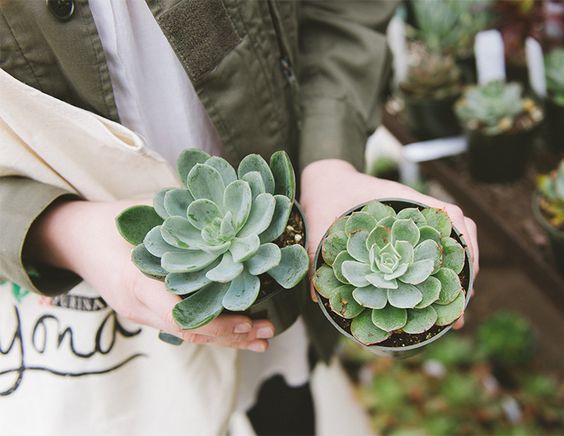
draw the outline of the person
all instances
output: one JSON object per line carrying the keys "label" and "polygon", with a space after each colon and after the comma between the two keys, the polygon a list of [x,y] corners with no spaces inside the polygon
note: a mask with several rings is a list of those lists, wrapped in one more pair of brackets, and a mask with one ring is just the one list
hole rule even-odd
{"label": "person", "polygon": [[[456,206],[422,195],[402,185],[362,174],[365,139],[376,128],[382,88],[390,66],[384,31],[396,5],[396,1],[305,1],[301,2],[204,0],[91,1],[49,0],[42,2],[15,0],[0,5],[2,50],[0,68],[18,80],[60,100],[123,124],[141,136],[148,145],[172,163],[186,146],[197,146],[236,165],[248,152],[269,156],[277,149],[287,150],[300,174],[300,200],[308,225],[308,250],[311,256],[331,222],[353,206],[379,197],[409,198],[447,211],[456,226],[466,237],[477,265],[476,225]],[[95,202],[76,197],[67,191],[24,177],[1,177],[0,182],[0,274],[16,287],[54,298],[56,309],[97,308],[107,309],[116,316],[103,319],[93,332],[97,342],[91,353],[78,352],[71,338],[69,345],[77,362],[72,372],[47,368],[47,353],[40,345],[47,343],[49,317],[56,317],[37,300],[14,298],[16,331],[21,331],[21,345],[29,335],[38,362],[32,380],[22,381],[24,364],[16,373],[19,379],[1,392],[15,409],[24,408],[56,435],[79,428],[89,433],[153,434],[154,424],[140,403],[151,402],[155,415],[168,421],[171,404],[158,395],[177,399],[185,395],[194,405],[207,386],[194,379],[192,384],[168,384],[166,393],[148,379],[159,375],[140,371],[126,377],[122,371],[133,371],[129,358],[89,371],[89,357],[109,358],[115,345],[153,328],[182,338],[191,349],[214,349],[210,345],[262,353],[264,359],[242,358],[243,371],[252,372],[263,389],[242,400],[248,411],[257,397],[259,401],[248,414],[258,434],[308,434],[313,432],[311,397],[304,369],[330,356],[333,342],[329,325],[321,325],[314,305],[304,312],[303,320],[275,339],[272,323],[235,314],[223,315],[199,329],[184,331],[173,322],[170,311],[180,298],[167,292],[162,283],[143,276],[130,261],[130,249],[115,230],[114,217],[135,200]],[[100,294],[87,297],[73,292],[83,280]],[[85,316],[72,319],[77,344],[86,324]],[[107,348],[101,339],[108,318],[115,324]],[[58,347],[71,336],[61,323],[57,341]],[[117,406],[129,405],[127,412],[99,406],[105,400]],[[168,427],[169,434],[183,434],[186,423]],[[186,367],[207,366],[197,360],[194,352]],[[40,406],[39,392],[43,392],[54,400]],[[93,406],[97,420],[83,411],[85,403]],[[234,383],[228,371],[218,373],[226,384]],[[211,433],[226,426],[201,425]],[[110,386],[101,381],[118,371]],[[11,415],[9,423],[30,426]],[[209,408],[221,406],[208,394]],[[152,388],[139,395],[144,381]],[[313,347],[308,356],[307,334]],[[63,406],[77,415],[75,421]],[[42,382],[49,390],[38,390]]]}

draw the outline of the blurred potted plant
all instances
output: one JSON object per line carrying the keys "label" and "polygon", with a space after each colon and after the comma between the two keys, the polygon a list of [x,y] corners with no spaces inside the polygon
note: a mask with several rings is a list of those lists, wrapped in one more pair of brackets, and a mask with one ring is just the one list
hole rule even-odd
{"label": "blurred potted plant", "polygon": [[405,103],[408,124],[413,133],[420,139],[428,139],[455,135],[461,131],[453,109],[454,103],[460,96],[462,89],[461,73],[451,57],[442,57],[438,55],[428,55],[422,57],[419,63],[410,67],[406,79],[398,84]]}
{"label": "blurred potted plant", "polygon": [[326,317],[341,333],[377,353],[400,354],[419,349],[441,337],[464,312],[473,278],[469,256],[463,240],[444,211],[404,200],[383,200],[369,202],[350,211],[337,220],[328,231],[318,248],[314,264],[317,269],[313,278],[319,304]]}
{"label": "blurred potted plant", "polygon": [[564,150],[564,131],[563,127],[564,121],[564,48],[553,50],[546,55],[545,60],[545,67],[547,87],[547,97],[545,101],[546,137],[549,146],[555,150]]}
{"label": "blurred potted plant", "polygon": [[485,85],[468,87],[463,96],[456,104],[456,113],[465,130],[468,141],[468,152],[470,172],[476,179],[487,182],[505,182],[514,180],[524,175],[529,156],[543,116],[540,108],[533,100],[522,96],[522,86],[517,83],[505,83],[501,81],[494,81]]}
{"label": "blurred potted plant", "polygon": [[237,171],[224,159],[210,156],[201,150],[190,149],[183,152],[177,161],[177,170],[184,187],[161,190],[154,198],[153,206],[140,205],[126,209],[117,219],[117,226],[123,237],[135,246],[132,252],[132,261],[145,275],[163,281],[169,291],[184,298],[173,309],[173,317],[179,326],[186,329],[193,329],[208,323],[225,311],[242,311],[253,318],[265,318],[273,321],[277,335],[290,326],[299,316],[302,300],[306,294],[304,278],[309,268],[309,259],[305,247],[305,221],[295,201],[295,174],[286,152],[277,152],[272,155],[269,165],[260,155],[248,155],[241,162]]}
{"label": "blurred potted plant", "polygon": [[560,272],[564,275],[564,159],[559,163],[559,167],[548,174],[539,176],[537,180],[537,191],[533,196],[533,210],[535,217],[548,236],[553,252],[555,261]]}

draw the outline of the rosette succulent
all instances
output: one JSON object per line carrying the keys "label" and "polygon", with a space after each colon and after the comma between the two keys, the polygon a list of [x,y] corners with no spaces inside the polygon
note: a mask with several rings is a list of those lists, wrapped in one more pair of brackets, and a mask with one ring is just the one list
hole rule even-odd
{"label": "rosette succulent", "polygon": [[506,83],[502,81],[493,81],[484,85],[468,87],[462,98],[457,102],[455,107],[456,113],[462,124],[469,130],[479,130],[487,135],[496,135],[516,129],[526,130],[542,120],[542,112],[532,99],[522,97],[522,86],[518,83]]}
{"label": "rosette succulent", "polygon": [[557,169],[548,174],[539,176],[537,180],[537,188],[540,194],[539,205],[545,213],[550,224],[557,229],[564,231],[564,160],[562,160]]}
{"label": "rosette succulent", "polygon": [[564,48],[559,48],[551,51],[545,58],[545,71],[547,83],[547,87],[549,92],[556,103],[561,106],[564,106]]}
{"label": "rosette succulent", "polygon": [[416,97],[438,99],[460,94],[462,90],[462,82],[461,73],[451,57],[447,56],[441,56],[429,54],[421,59],[418,64],[410,67],[406,80],[400,83],[400,88],[405,94]]}
{"label": "rosette succulent", "polygon": [[378,201],[374,201],[365,205],[361,210],[339,219],[329,230],[322,244],[321,251],[323,262],[314,274],[313,283],[320,295],[326,298],[332,311],[340,317],[351,320],[350,329],[353,336],[366,345],[382,342],[396,332],[415,334],[426,332],[434,326],[448,326],[462,315],[465,305],[465,292],[459,276],[464,267],[466,254],[462,245],[451,237],[452,226],[447,214],[442,210],[431,208],[406,208],[396,213],[393,208]]}
{"label": "rosette succulent", "polygon": [[257,154],[249,155],[242,160],[237,171],[224,159],[210,156],[201,150],[189,149],[183,152],[177,162],[177,170],[184,187],[161,190],[154,198],[153,206],[135,206],[124,211],[117,219],[118,228],[126,240],[136,245],[132,253],[132,261],[146,275],[164,281],[169,291],[186,297],[173,308],[173,317],[181,327],[189,329],[196,328],[210,322],[224,310],[244,311],[256,301],[261,285],[261,275],[267,274],[282,287],[288,289],[295,287],[306,275],[309,263],[305,248],[298,244],[281,247],[274,242],[285,232],[295,199],[295,176],[289,157],[282,151],[273,154],[269,164]]}

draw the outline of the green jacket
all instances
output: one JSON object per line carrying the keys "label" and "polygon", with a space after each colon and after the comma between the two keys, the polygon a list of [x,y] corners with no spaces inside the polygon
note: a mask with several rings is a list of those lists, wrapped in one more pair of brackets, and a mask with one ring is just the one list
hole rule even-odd
{"label": "green jacket", "polygon": [[[380,89],[389,68],[389,55],[384,34],[387,23],[396,6],[396,0],[356,1],[334,0],[309,1],[178,0],[147,0],[155,18],[181,61],[224,145],[224,157],[235,165],[244,155],[255,152],[269,157],[276,149],[285,148],[299,168],[313,161],[328,158],[344,159],[362,170],[365,141],[377,125]],[[0,3],[0,67],[21,81],[55,97],[113,120],[119,120],[105,57],[87,0],[59,2],[52,0],[13,0]],[[0,275],[26,288],[48,295],[70,289],[79,279],[72,274],[39,265],[33,265],[39,274],[30,279],[23,248],[28,230],[34,221],[52,202],[68,193],[60,189],[23,178],[0,177]]]}

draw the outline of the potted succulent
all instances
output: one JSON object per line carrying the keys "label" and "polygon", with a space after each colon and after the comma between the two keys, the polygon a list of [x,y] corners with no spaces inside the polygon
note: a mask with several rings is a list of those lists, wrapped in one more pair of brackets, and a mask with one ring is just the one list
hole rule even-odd
{"label": "potted succulent", "polygon": [[476,179],[486,182],[508,182],[523,176],[535,140],[543,117],[542,112],[538,104],[531,99],[522,96],[522,86],[517,83],[507,83],[500,81],[493,81],[484,85],[468,87],[463,96],[456,104],[456,113],[465,130],[468,141],[469,170]]}
{"label": "potted succulent", "polygon": [[306,292],[304,279],[309,267],[309,259],[305,247],[305,221],[295,200],[295,174],[289,158],[283,150],[272,154],[269,165],[259,154],[248,155],[240,162],[237,172],[225,159],[210,156],[201,150],[189,149],[183,152],[177,162],[177,170],[184,187],[163,190],[155,195],[153,206],[139,205],[126,209],[117,217],[117,226],[123,237],[135,247],[132,252],[132,262],[147,276],[163,281],[169,291],[184,298],[173,308],[173,317],[179,326],[186,329],[193,329],[205,325],[224,311],[241,311],[254,318],[264,318],[273,321],[277,335],[290,326],[298,317]]}
{"label": "potted succulent", "polygon": [[548,174],[539,176],[537,180],[537,191],[533,196],[533,211],[536,218],[547,234],[550,241],[556,263],[560,272],[564,275],[564,160],[562,160],[558,168]]}
{"label": "potted succulent", "polygon": [[406,79],[398,85],[405,103],[408,124],[413,133],[420,139],[430,139],[455,135],[461,131],[453,109],[454,103],[460,96],[462,89],[462,83],[460,71],[451,57],[444,57],[436,55],[428,55],[422,57],[419,63],[410,67]]}
{"label": "potted succulent", "polygon": [[548,94],[545,102],[546,134],[547,142],[552,149],[557,150],[564,150],[564,130],[562,126],[564,122],[564,49],[562,48],[550,51],[545,58],[545,70]]}
{"label": "potted succulent", "polygon": [[469,254],[462,236],[454,229],[446,212],[417,203],[400,200],[383,200],[369,202],[348,212],[336,221],[327,232],[318,248],[315,260],[316,271],[313,280],[321,309],[332,324],[343,334],[377,353],[400,354],[421,348],[442,336],[463,313],[472,287],[473,277]]}

